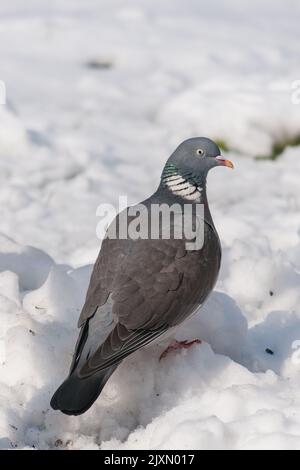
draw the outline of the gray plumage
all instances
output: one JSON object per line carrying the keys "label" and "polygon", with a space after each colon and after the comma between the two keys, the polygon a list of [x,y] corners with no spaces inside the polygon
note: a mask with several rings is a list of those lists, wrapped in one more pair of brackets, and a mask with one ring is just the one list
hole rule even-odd
{"label": "gray plumage", "polygon": [[[194,208],[197,203],[204,203],[204,243],[202,249],[186,250],[186,239],[122,239],[105,238],[93,270],[85,302],[77,325],[81,328],[70,370],[69,376],[56,392],[51,401],[51,406],[67,414],[76,415],[83,413],[93,404],[111,375],[124,358],[138,349],[165,335],[171,328],[175,327],[195,312],[205,301],[215,284],[219,272],[221,257],[220,242],[209,209],[206,194],[206,177],[210,168],[221,165],[232,166],[228,161],[216,157],[220,155],[219,149],[215,143],[205,138],[193,138],[182,143],[169,158],[162,173],[161,182],[156,192],[142,203],[147,209],[153,204],[192,204]],[[197,215],[193,210],[193,226],[195,226]],[[128,223],[133,220],[134,216],[128,216]],[[117,228],[120,220],[120,213],[116,221]],[[149,232],[151,229],[151,218],[149,218]]]}

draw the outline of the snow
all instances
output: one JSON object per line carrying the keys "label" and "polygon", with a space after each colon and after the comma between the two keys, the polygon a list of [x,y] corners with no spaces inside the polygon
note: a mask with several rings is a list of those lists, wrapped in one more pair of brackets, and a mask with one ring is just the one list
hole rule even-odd
{"label": "snow", "polygon": [[[77,449],[300,449],[300,290],[299,147],[287,147],[276,161],[258,160],[252,157],[271,154],[274,143],[299,137],[300,106],[293,103],[293,82],[299,78],[299,3],[295,1],[253,1],[247,5],[233,0],[224,2],[135,0],[51,2],[13,0],[0,6],[1,52],[1,80],[6,84],[7,104],[0,106],[1,211],[0,232],[0,448]],[[235,164],[235,172],[221,167],[210,172],[208,184],[210,207],[223,244],[222,268],[216,288],[204,307],[175,333],[178,339],[202,338],[202,344],[158,360],[164,346],[153,345],[127,358],[112,376],[99,399],[87,413],[79,417],[68,417],[49,408],[50,398],[68,370],[77,334],[76,325],[100,242],[96,236],[96,209],[101,202],[117,204],[119,195],[127,195],[130,202],[138,202],[155,190],[164,160],[182,139],[201,134],[225,142],[231,151],[225,153]]]}

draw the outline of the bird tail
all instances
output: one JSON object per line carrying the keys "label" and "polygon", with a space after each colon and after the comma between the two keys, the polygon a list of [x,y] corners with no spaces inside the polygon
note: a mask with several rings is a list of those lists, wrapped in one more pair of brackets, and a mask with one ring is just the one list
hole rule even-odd
{"label": "bird tail", "polygon": [[50,403],[52,408],[56,410],[61,410],[64,414],[71,415],[79,415],[85,412],[90,408],[101,392],[107,381],[114,371],[117,366],[112,366],[92,376],[84,378],[81,378],[74,372],[64,381],[54,394]]}

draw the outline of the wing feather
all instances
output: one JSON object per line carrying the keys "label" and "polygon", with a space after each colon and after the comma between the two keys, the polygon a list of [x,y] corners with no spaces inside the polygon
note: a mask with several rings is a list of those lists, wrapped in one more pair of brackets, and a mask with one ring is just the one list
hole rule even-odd
{"label": "wing feather", "polygon": [[[207,224],[205,237],[208,241],[201,250],[186,251],[184,240],[172,239],[135,240],[105,239],[93,271],[86,299],[79,322],[82,327],[89,325],[84,347],[79,343],[81,359],[78,363],[80,376],[85,377],[118,363],[129,354],[144,346],[167,331],[171,327],[181,322],[202,304],[213,287],[218,273],[220,261],[220,245],[211,228]],[[104,319],[96,320],[97,315],[101,317],[108,303],[110,312],[109,327],[104,327]]]}

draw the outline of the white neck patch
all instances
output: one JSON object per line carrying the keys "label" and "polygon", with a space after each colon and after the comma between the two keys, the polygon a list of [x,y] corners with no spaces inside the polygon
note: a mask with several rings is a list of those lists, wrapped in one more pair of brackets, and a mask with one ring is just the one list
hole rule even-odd
{"label": "white neck patch", "polygon": [[164,184],[176,195],[181,197],[187,200],[196,201],[200,201],[201,195],[203,188],[197,186],[191,183],[179,174],[178,175],[170,176],[163,179]]}

